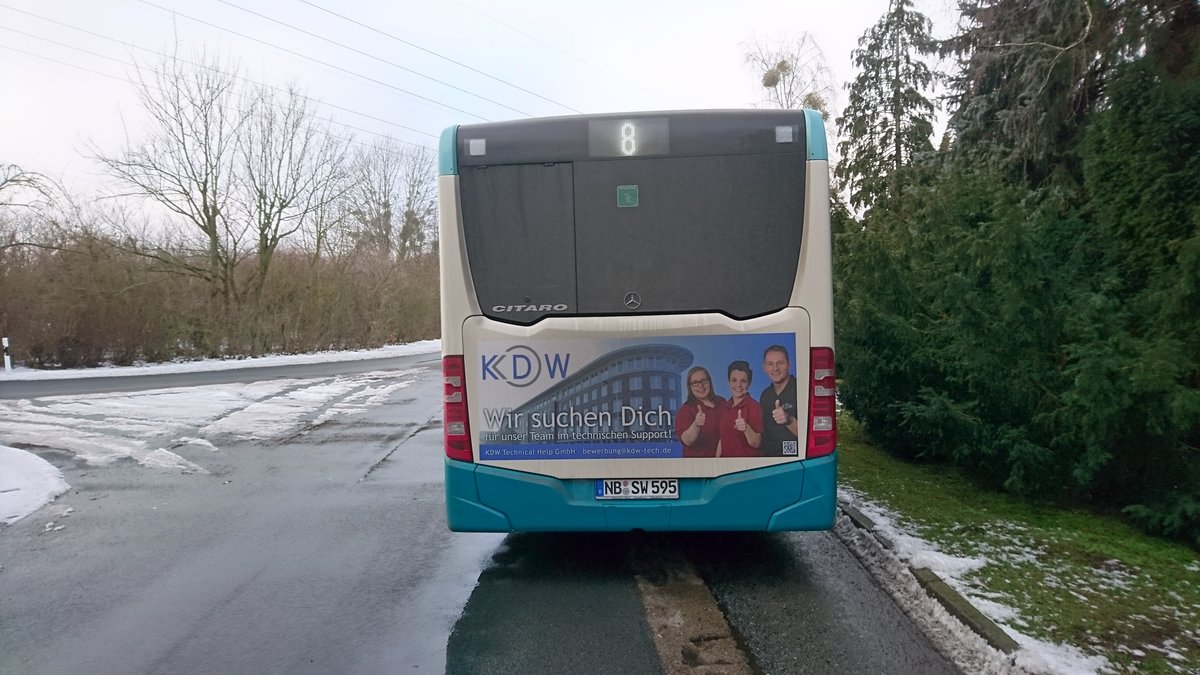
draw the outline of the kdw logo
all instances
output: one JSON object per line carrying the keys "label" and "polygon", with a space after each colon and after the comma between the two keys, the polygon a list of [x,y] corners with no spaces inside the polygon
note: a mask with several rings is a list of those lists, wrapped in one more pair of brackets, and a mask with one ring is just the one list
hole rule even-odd
{"label": "kdw logo", "polygon": [[524,345],[513,345],[502,354],[482,355],[482,378],[485,382],[490,379],[503,381],[512,386],[519,387],[527,387],[538,381],[544,373],[551,379],[562,379],[567,377],[571,353],[540,354],[531,347]]}

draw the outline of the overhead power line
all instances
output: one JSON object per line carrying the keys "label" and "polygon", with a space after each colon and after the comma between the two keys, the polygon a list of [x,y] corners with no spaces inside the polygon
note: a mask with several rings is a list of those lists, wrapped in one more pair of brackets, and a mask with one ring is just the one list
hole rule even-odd
{"label": "overhead power line", "polygon": [[272,48],[336,70],[383,86],[440,107],[467,115],[483,121],[492,121],[484,117],[468,111],[396,86],[388,83],[312,57],[218,25],[177,11],[146,0],[137,0],[143,4],[184,18],[189,20]]}
{"label": "overhead power line", "polygon": [[128,78],[114,75],[95,70],[87,67],[62,61],[58,59],[40,54],[38,54],[14,47],[8,45],[0,44],[0,49],[4,49],[58,64],[94,74],[132,84],[137,84]]}
{"label": "overhead power line", "polygon": [[[596,65],[539,38],[479,10],[459,0],[454,0],[455,3],[470,11],[544,46],[593,69],[615,80],[624,82],[624,79]],[[634,84],[633,87],[662,101],[667,101],[659,93],[651,92]]]}
{"label": "overhead power line", "polygon": [[353,52],[425,79],[466,94],[525,116],[530,117],[529,113],[447,82],[370,53],[331,39],[264,14],[243,7],[227,0],[216,0],[235,9],[254,15],[271,22]]}
{"label": "overhead power line", "polygon": [[[26,14],[35,18],[127,47],[131,47],[164,58],[171,58],[192,66],[207,69],[220,74],[236,78],[252,84],[268,88],[281,93],[290,93],[282,88],[239,75],[221,70],[213,66],[192,61],[127,42],[112,37],[27,11],[16,9],[0,2],[0,7]],[[437,135],[414,128],[389,120],[304,95],[300,96],[307,101],[370,119],[431,138],[437,138]],[[0,28],[103,58],[117,61],[125,65],[133,65],[118,59],[88,51],[73,45],[5,26],[0,26]]]}
{"label": "overhead power line", "polygon": [[583,112],[571,106],[547,97],[508,81],[490,74],[404,39],[319,5],[309,0],[298,0],[302,3],[376,33],[445,61],[526,93],[553,104],[576,113]]}
{"label": "overhead power line", "polygon": [[[115,75],[64,61],[51,57],[6,45],[0,44],[0,49],[4,49],[115,80],[135,86],[147,86],[165,94],[161,88],[140,84],[128,77]],[[332,119],[315,116],[314,119],[382,138],[390,138],[397,142],[428,150],[428,146],[393,138],[389,136],[341,122]],[[64,45],[90,55],[105,59],[116,61],[125,65],[135,65],[111,57],[68,45]],[[366,143],[350,138],[343,139],[370,149],[375,149],[379,145]],[[316,130],[323,135],[341,138],[327,131]],[[279,104],[273,104],[277,109],[283,109]],[[4,27],[0,27],[6,30],[15,30]],[[62,44],[51,40],[46,41]],[[152,69],[156,73],[160,72]]]}

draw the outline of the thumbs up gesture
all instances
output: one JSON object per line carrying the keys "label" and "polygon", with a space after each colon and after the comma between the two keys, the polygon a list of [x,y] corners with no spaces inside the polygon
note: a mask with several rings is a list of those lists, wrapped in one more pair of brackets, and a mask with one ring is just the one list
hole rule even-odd
{"label": "thumbs up gesture", "polygon": [[783,410],[780,399],[777,399],[772,413],[773,420],[777,423],[785,426],[789,420],[789,416],[787,412]]}
{"label": "thumbs up gesture", "polygon": [[738,431],[743,432],[747,429],[747,424],[743,416],[742,411],[743,410],[739,409],[737,418],[734,423],[735,429]]}
{"label": "thumbs up gesture", "polygon": [[698,427],[702,427],[706,420],[706,414],[704,409],[705,407],[703,403],[698,403],[697,406],[698,409],[694,424]]}

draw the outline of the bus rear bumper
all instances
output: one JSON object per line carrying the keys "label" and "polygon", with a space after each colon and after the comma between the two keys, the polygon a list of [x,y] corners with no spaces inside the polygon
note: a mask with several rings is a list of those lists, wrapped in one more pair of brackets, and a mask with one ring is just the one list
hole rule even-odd
{"label": "bus rear bumper", "polygon": [[712,478],[681,478],[679,500],[596,500],[593,480],[569,480],[447,459],[445,465],[448,525],[452,531],[487,532],[534,531],[713,531],[742,530],[759,531],[826,530],[833,526],[836,508],[836,452],[827,457],[766,467]]}

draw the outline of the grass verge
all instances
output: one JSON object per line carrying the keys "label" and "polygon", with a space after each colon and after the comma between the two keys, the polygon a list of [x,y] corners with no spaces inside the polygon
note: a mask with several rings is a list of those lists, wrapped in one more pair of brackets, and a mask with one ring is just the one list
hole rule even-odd
{"label": "grass verge", "polygon": [[1000,622],[1020,632],[1043,641],[1073,645],[1086,652],[1102,655],[1121,672],[1158,673],[1200,672],[1200,555],[1186,546],[1147,536],[1112,517],[1027,502],[982,488],[949,467],[905,463],[873,447],[855,421],[844,413],[839,418],[839,479],[895,513],[908,532],[932,543],[945,555],[986,558],[987,564],[963,577],[974,596],[1014,609],[1016,614]]}

